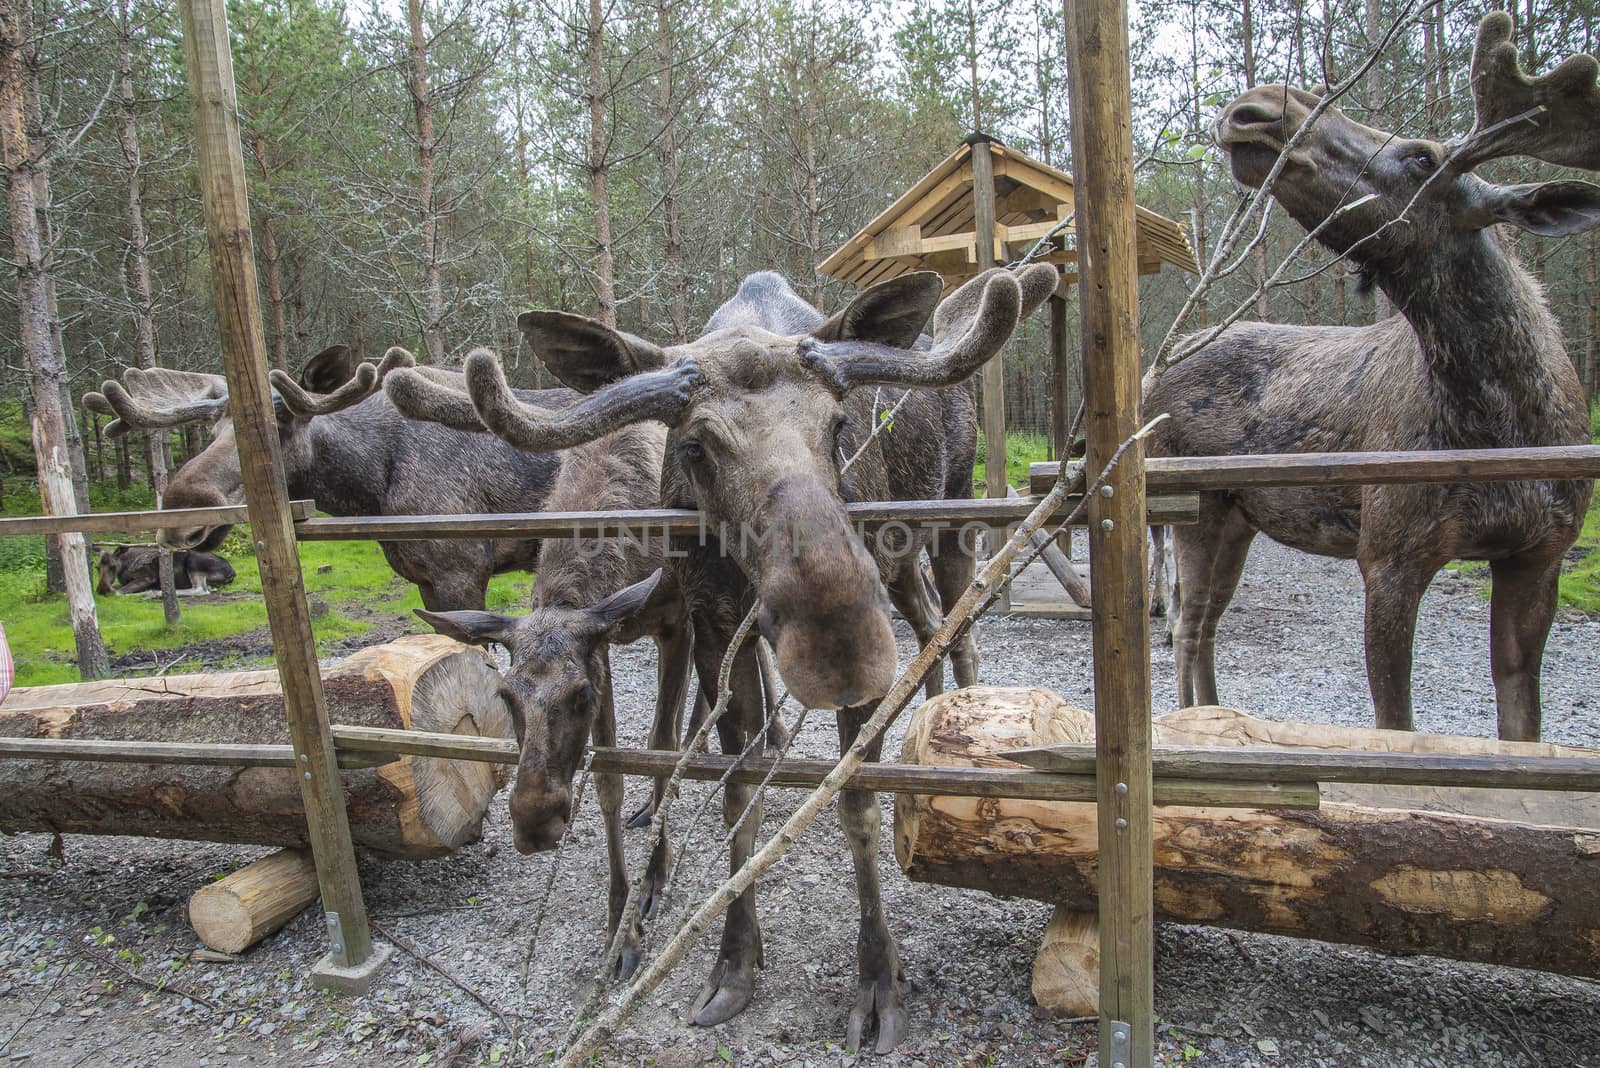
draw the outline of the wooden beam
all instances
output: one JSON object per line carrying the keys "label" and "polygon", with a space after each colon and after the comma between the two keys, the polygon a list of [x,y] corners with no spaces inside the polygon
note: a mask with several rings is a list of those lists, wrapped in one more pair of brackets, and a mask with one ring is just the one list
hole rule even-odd
{"label": "wooden beam", "polygon": [[[292,745],[274,744],[160,742],[70,738],[7,738],[0,738],[0,759],[109,763],[158,764],[293,768],[298,763]],[[396,758],[388,752],[339,754],[339,768],[366,768],[392,763]]]}
{"label": "wooden beam", "polygon": [[[987,497],[1003,499],[1007,496],[1004,375],[1004,357],[1001,351],[981,368],[982,422],[985,444],[985,479]],[[987,140],[974,145],[972,161],[973,198],[975,219],[976,265],[979,273],[996,265],[997,259],[995,245],[997,234],[995,216],[996,198],[993,150]]]}
{"label": "wooden beam", "polygon": [[[171,528],[234,525],[249,522],[246,505],[230,505],[215,507],[97,513],[86,513],[62,517],[35,516],[0,519],[0,537],[33,534],[56,534],[75,531],[99,533],[142,533]],[[291,518],[296,521],[306,519],[314,515],[314,502],[301,500],[290,502]]]}
{"label": "wooden beam", "polygon": [[[1153,853],[1149,620],[1148,616],[1143,451],[1137,444],[1126,452],[1106,484],[1111,495],[1091,502],[1089,536],[1094,617],[1092,623],[1098,789],[1099,881],[1101,961],[1099,1047],[1101,1064],[1148,1068],[1153,1064]],[[1067,52],[1071,83],[1069,97],[1080,252],[1083,366],[1086,403],[1087,466],[1098,473],[1139,426],[1141,399],[1136,229],[1126,0],[1082,0],[1067,7]]]}
{"label": "wooden beam", "polygon": [[[1151,493],[1200,492],[1228,489],[1283,486],[1349,486],[1391,484],[1600,478],[1600,445],[1393,452],[1349,452],[1172,457],[1153,457],[1146,461],[1147,487]],[[1031,493],[1043,495],[1053,485],[1056,465],[1035,463],[1030,468]]]}
{"label": "wooden beam", "polygon": [[[1075,413],[1075,406],[1071,400],[1068,381],[1069,373],[1067,305],[1057,288],[1059,292],[1048,299],[1051,367],[1051,435],[1058,468],[1060,456],[1070,455],[1071,443],[1069,439],[1070,429]],[[1030,466],[1030,484],[1033,470]]]}
{"label": "wooden beam", "polygon": [[894,257],[919,255],[923,250],[923,240],[920,226],[910,225],[886,230],[869,241],[863,253],[863,259],[869,261]]}
{"label": "wooden beam", "polygon": [[[1600,757],[1521,756],[1377,751],[1365,749],[1305,749],[1275,746],[1219,747],[1159,747],[1152,752],[1153,775],[1159,779],[1203,778],[1216,781],[1327,782],[1405,786],[1484,788],[1600,793]],[[1076,775],[1090,774],[1095,764],[1094,746],[1060,744],[1007,750],[1006,758],[1039,770]]]}
{"label": "wooden beam", "polygon": [[[563,513],[500,513],[446,516],[325,517],[305,521],[296,528],[299,539],[309,541],[344,540],[406,540],[581,537],[687,538],[716,537],[716,527],[702,527],[701,513],[673,508]],[[1000,525],[1020,521],[1038,501],[1027,497],[1004,499],[860,502],[845,505],[851,523],[871,530],[889,523],[959,525]],[[1193,523],[1197,520],[1198,496],[1190,494],[1151,497],[1146,521],[1153,524]],[[1069,496],[1056,516],[1064,519],[1082,498]]]}
{"label": "wooden beam", "polygon": [[303,773],[299,776],[324,909],[331,934],[329,956],[314,969],[313,978],[358,989],[370,984],[373,950],[337,768],[294,532],[267,375],[267,358],[261,320],[225,0],[181,0],[186,67],[192,102],[202,204],[207,226],[213,291],[235,435],[275,655],[287,708],[291,740]]}
{"label": "wooden beam", "polygon": [[[960,768],[914,764],[869,764],[851,776],[847,787],[900,794],[1031,799],[1045,801],[1095,801],[1095,782],[1091,775],[1068,775],[994,768]],[[1160,783],[1158,790],[1159,804],[1247,808],[1316,808],[1321,802],[1314,786],[1303,785],[1216,783],[1192,779]],[[772,786],[814,788],[835,767],[833,761],[786,758],[773,772],[774,758],[704,754],[691,758],[683,777],[698,781],[718,781],[725,776],[734,782],[760,784],[770,772]],[[677,751],[595,748],[591,771],[656,777],[670,774],[681,756]]]}

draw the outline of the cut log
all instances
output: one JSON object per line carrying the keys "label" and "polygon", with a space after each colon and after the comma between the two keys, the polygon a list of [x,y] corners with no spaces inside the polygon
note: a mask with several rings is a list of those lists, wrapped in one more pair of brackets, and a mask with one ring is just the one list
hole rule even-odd
{"label": "cut log", "polygon": [[191,926],[205,946],[222,953],[237,954],[278,930],[319,898],[319,887],[315,865],[309,851],[286,849],[268,855],[196,891],[190,897],[188,909]]}
{"label": "cut log", "polygon": [[1057,906],[1046,928],[1034,964],[1032,980],[1033,994],[1038,1007],[1070,1017],[1093,1016],[1098,1014],[1099,986],[1098,982],[1100,951],[1098,913],[1091,911],[1076,911],[1063,906]]}
{"label": "cut log", "polygon": [[[1600,795],[1544,791],[1322,784],[1319,810],[1276,811],[1169,806],[1155,810],[1155,905],[1161,918],[1600,977],[1600,920],[1592,890],[1600,881]],[[1095,806],[1079,803],[897,795],[895,845],[900,864],[912,879],[1048,901],[1077,912],[1096,908],[1097,827]],[[1042,689],[971,688],[936,697],[918,710],[908,733],[901,761],[946,766],[1012,767],[1002,754],[1020,746],[1093,742],[1093,718]],[[1596,757],[1591,749],[1261,720],[1225,708],[1193,708],[1156,718],[1157,746],[1296,746],[1405,752]]]}
{"label": "cut log", "polygon": [[[309,845],[296,769],[282,768],[0,760],[0,831],[133,835],[295,847]],[[288,743],[287,719],[276,670],[105,681],[15,690],[0,708],[0,736],[236,743]],[[324,671],[323,682],[332,723],[511,738],[511,720],[500,694],[501,677],[486,652],[430,633],[363,650]],[[358,847],[412,859],[441,856],[480,836],[483,813],[508,772],[504,765],[408,756],[379,767],[341,772],[352,837]]]}

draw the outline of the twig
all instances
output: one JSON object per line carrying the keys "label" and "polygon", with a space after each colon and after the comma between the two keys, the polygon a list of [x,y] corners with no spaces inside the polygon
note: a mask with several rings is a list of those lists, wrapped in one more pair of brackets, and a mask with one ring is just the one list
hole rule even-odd
{"label": "twig", "polygon": [[590,777],[592,750],[586,754],[581,776],[575,793],[571,810],[572,816],[557,845],[539,902],[530,934],[527,941],[520,967],[519,980],[523,995],[523,1005],[527,1004],[528,984],[531,963],[536,950],[538,940],[553,892],[553,888],[568,839],[574,827]]}
{"label": "twig", "polygon": [[503,1028],[509,1033],[511,1028],[502,1010],[472,986],[456,976],[437,962],[432,957],[418,949],[408,941],[376,921],[369,921],[371,926],[400,949],[441,976],[490,1011]]}
{"label": "twig", "polygon": [[[559,1063],[565,1068],[577,1068],[610,1037],[642,997],[657,988],[714,920],[794,845],[800,835],[822,812],[866,760],[870,748],[919,690],[923,679],[971,623],[978,608],[1017,555],[1030,544],[1029,537],[1068,498],[1073,480],[1058,476],[1056,483],[996,554],[990,558],[920,652],[897,679],[830,773],[778,831],[707,899],[640,976],[574,1041],[568,1044]],[[1154,421],[1123,442],[1072,514],[1079,515],[1128,450],[1150,432]]]}
{"label": "twig", "polygon": [[5,1039],[0,1045],[0,1053],[8,1048],[10,1044],[36,1016],[41,1008],[46,1004],[54,990],[66,974],[66,966],[62,962],[56,975],[39,1000],[28,1014]]}
{"label": "twig", "polygon": [[166,983],[157,982],[144,977],[114,961],[94,953],[79,945],[71,945],[71,951],[96,965],[119,974],[131,981],[159,993],[166,993],[185,998],[205,1007],[213,1014],[220,1014],[226,1011],[223,1006],[204,996]]}
{"label": "twig", "polygon": [[[710,730],[725,713],[732,698],[731,674],[738,652],[752,631],[759,609],[758,602],[753,604],[734,632],[719,669],[717,684],[718,700],[683,751],[669,778],[653,816],[647,841],[654,843],[664,838],[667,814],[678,793],[684,771],[692,758],[705,749]],[[630,882],[621,918],[611,939],[589,996],[576,1015],[563,1041],[563,1046],[568,1046],[603,997],[608,978],[616,966],[626,934],[638,917],[640,891],[649,867],[647,862]]]}

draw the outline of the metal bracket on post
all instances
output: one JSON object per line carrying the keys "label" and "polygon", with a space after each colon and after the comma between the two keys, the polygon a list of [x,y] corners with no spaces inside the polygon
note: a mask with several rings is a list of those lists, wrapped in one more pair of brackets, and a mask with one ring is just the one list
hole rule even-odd
{"label": "metal bracket on post", "polygon": [[1127,1022],[1111,1020],[1111,1043],[1109,1068],[1129,1068],[1131,1053],[1131,1027]]}
{"label": "metal bracket on post", "polygon": [[329,955],[335,965],[342,967],[348,967],[349,963],[342,923],[339,913],[334,911],[328,911],[325,918],[330,940],[330,951]]}

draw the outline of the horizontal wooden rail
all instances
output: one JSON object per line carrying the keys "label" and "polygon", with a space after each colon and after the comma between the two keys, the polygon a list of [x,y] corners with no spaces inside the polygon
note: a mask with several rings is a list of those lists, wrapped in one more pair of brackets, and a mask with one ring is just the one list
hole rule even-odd
{"label": "horizontal wooden rail", "polygon": [[[867,764],[849,778],[848,787],[894,793],[1080,802],[1096,801],[1095,775],[1064,775],[1022,770],[894,764]],[[1217,782],[1193,778],[1154,782],[1154,804],[1216,807],[1316,809],[1320,799],[1315,783]],[[665,776],[675,767],[680,755],[672,751],[596,748],[593,754],[592,771],[636,775]],[[718,780],[728,773],[731,781],[754,784],[764,781],[774,759],[703,754],[692,758],[683,776],[691,780]],[[814,788],[834,769],[835,761],[793,758],[784,760],[770,780],[773,786]]]}
{"label": "horizontal wooden rail", "polygon": [[[224,766],[293,768],[297,766],[293,747],[287,744],[202,743],[66,738],[37,738],[3,737],[0,741],[0,759],[20,759],[150,764],[178,764]],[[365,768],[390,763],[397,759],[392,749],[386,752],[351,751],[339,755],[340,768]]]}
{"label": "horizontal wooden rail", "polygon": [[[1309,750],[1266,747],[1161,747],[1153,750],[1153,773],[1158,781],[1196,777],[1210,780],[1283,783],[1328,782],[1392,785],[1600,792],[1600,758],[1373,752],[1368,750]],[[1095,751],[1092,745],[1062,744],[1007,751],[1006,758],[1042,771],[1078,775],[1094,773]]]}
{"label": "horizontal wooden rail", "polygon": [[330,728],[336,748],[341,752],[424,756],[514,765],[518,762],[519,750],[516,741],[502,738],[344,725],[335,725]]}
{"label": "horizontal wooden rail", "polygon": [[[1600,479],[1600,445],[1575,445],[1551,447],[1391,452],[1338,452],[1211,456],[1149,457],[1146,461],[1146,486],[1150,493],[1210,491],[1230,488],[1494,481],[1537,479]],[[1056,479],[1057,463],[1030,464],[1030,493],[1046,494]]]}
{"label": "horizontal wooden rail", "polygon": [[[214,507],[77,514],[70,516],[35,516],[0,519],[0,536],[73,533],[139,533],[164,529],[242,524],[249,521],[244,504]],[[291,502],[291,516],[296,521],[308,520],[314,513],[314,502],[307,500]]]}
{"label": "horizontal wooden rail", "polygon": [[[508,513],[436,516],[317,517],[295,525],[300,540],[419,540],[482,538],[616,537],[625,532],[637,538],[699,538],[703,532],[700,512],[675,509],[640,509],[609,511]],[[871,528],[897,522],[913,526],[940,525],[944,530],[967,524],[1001,526],[1023,520],[1038,502],[1025,497],[1001,499],[865,502],[846,505],[850,522]],[[1198,497],[1193,494],[1151,496],[1146,510],[1151,524],[1180,524],[1198,521]],[[1082,497],[1068,499],[1056,515],[1062,519],[1076,506]],[[715,528],[707,527],[707,535],[715,535]]]}

